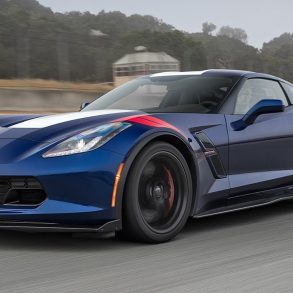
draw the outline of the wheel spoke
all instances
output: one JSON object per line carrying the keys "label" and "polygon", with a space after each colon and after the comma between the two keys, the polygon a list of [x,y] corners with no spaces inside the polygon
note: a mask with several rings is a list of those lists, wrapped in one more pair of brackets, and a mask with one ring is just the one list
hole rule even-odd
{"label": "wheel spoke", "polygon": [[142,176],[148,177],[154,175],[156,171],[156,166],[154,162],[151,161],[149,162],[148,163],[144,169],[143,172]]}
{"label": "wheel spoke", "polygon": [[158,155],[150,160],[143,169],[139,184],[139,203],[142,215],[147,224],[153,228],[166,227],[170,226],[174,222],[182,204],[182,191],[181,193],[182,186],[180,186],[180,175],[177,174],[178,168],[180,168],[179,162],[173,157],[165,155]]}

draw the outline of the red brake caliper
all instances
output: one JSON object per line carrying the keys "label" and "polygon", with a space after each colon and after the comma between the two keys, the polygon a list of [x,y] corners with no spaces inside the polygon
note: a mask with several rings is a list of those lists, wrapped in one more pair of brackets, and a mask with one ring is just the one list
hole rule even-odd
{"label": "red brake caliper", "polygon": [[169,169],[165,167],[164,168],[167,174],[168,180],[168,193],[169,197],[168,200],[169,204],[167,213],[169,213],[173,206],[175,195],[174,181],[172,177],[172,175]]}

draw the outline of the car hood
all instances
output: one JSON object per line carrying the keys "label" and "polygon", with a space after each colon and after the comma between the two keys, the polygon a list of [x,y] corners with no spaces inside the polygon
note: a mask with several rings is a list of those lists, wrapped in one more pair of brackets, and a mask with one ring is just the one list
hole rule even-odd
{"label": "car hood", "polygon": [[0,116],[0,139],[21,139],[42,142],[50,142],[60,138],[69,136],[89,128],[94,127],[100,124],[107,123],[121,118],[143,114],[143,112],[127,110],[98,110],[96,111],[89,111],[50,115],[45,116],[35,115],[6,115]]}

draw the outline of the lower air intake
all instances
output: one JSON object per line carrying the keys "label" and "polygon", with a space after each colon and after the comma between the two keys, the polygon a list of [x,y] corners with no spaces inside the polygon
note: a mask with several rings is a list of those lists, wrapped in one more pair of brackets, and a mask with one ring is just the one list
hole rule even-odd
{"label": "lower air intake", "polygon": [[0,205],[26,206],[37,206],[44,202],[47,197],[42,187],[38,181],[34,178],[28,177],[0,177]]}

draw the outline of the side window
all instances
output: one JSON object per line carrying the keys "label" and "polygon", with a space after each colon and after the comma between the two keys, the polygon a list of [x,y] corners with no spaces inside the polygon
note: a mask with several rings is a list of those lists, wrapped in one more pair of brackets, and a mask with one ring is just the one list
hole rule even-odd
{"label": "side window", "polygon": [[277,81],[268,80],[264,79],[259,79],[250,79],[245,82],[238,95],[236,101],[235,109],[234,114],[244,114],[250,110],[255,104],[264,99],[277,99],[282,100],[284,105],[288,107],[288,102],[285,94],[282,89],[280,85]]}
{"label": "side window", "polygon": [[291,103],[292,105],[293,103],[293,86],[291,84],[283,83],[282,84],[282,85],[286,92],[288,96]]}

